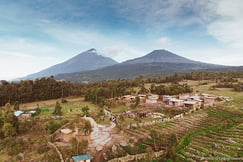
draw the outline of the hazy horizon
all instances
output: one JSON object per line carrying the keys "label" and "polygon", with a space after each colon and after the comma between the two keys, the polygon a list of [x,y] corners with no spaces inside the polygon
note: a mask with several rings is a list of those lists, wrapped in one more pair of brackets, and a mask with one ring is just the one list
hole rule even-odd
{"label": "hazy horizon", "polygon": [[179,1],[171,0],[127,0],[109,1],[96,0],[84,1],[74,0],[70,2],[63,0],[58,1],[48,0],[43,1],[37,0],[21,0],[17,2],[12,2],[4,0],[0,2],[0,69],[0,80],[6,80],[24,76],[39,71],[68,59],[91,48],[97,49],[99,53],[120,62],[142,56],[156,49],[165,49],[181,56],[195,60],[209,63],[238,66],[243,64],[242,49],[243,51],[243,34],[242,30],[243,24],[242,15],[243,1],[239,0],[220,0],[216,1],[212,0],[183,0]]}

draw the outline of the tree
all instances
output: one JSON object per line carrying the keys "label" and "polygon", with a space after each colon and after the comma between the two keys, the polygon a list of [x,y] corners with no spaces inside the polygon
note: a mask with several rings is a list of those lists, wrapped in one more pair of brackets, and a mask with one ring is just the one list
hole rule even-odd
{"label": "tree", "polygon": [[4,134],[5,137],[11,137],[17,135],[18,129],[18,119],[14,114],[14,112],[9,103],[8,102],[5,106],[4,114],[3,119],[3,125],[2,130]]}
{"label": "tree", "polygon": [[146,89],[144,84],[142,84],[140,88],[140,91],[137,93],[142,94],[149,92],[148,91],[147,89]]}
{"label": "tree", "polygon": [[60,105],[59,101],[57,101],[55,107],[53,114],[56,115],[62,115],[62,110],[61,112],[62,107]]}
{"label": "tree", "polygon": [[2,126],[2,130],[3,132],[5,137],[12,137],[16,135],[17,135],[17,133],[16,129],[12,124],[8,123],[4,123],[3,128]]}
{"label": "tree", "polygon": [[19,102],[17,100],[14,105],[14,110],[19,110]]}
{"label": "tree", "polygon": [[2,126],[3,128],[4,122],[2,112],[1,110],[0,112],[0,138],[2,138],[4,136],[2,130]]}
{"label": "tree", "polygon": [[35,115],[39,115],[41,111],[40,107],[39,109],[39,104],[37,104],[36,112]]}
{"label": "tree", "polygon": [[53,133],[63,125],[63,122],[58,120],[53,120],[49,121],[49,122],[45,124],[45,130],[49,132],[49,133]]}
{"label": "tree", "polygon": [[86,106],[82,108],[83,115],[85,116],[89,116],[89,108],[90,107]]}
{"label": "tree", "polygon": [[85,135],[89,135],[90,134],[92,130],[92,125],[91,127],[90,121],[85,120],[84,125],[83,132],[84,130]]}
{"label": "tree", "polygon": [[135,106],[138,106],[140,102],[140,97],[137,96],[135,99]]}

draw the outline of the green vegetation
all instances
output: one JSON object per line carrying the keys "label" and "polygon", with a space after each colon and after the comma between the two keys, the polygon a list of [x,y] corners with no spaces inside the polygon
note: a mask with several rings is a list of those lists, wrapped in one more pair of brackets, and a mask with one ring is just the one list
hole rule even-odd
{"label": "green vegetation", "polygon": [[80,95],[81,93],[80,85],[63,81],[57,81],[52,77],[48,77],[50,78],[43,78],[34,80],[36,81],[28,80],[17,82],[12,82],[10,83],[6,81],[2,80],[0,86],[0,106],[2,106],[8,102],[12,104],[16,103],[18,101],[19,103],[23,103],[37,101],[44,100],[61,98],[66,97],[72,95]]}
{"label": "green vegetation", "polygon": [[57,115],[62,115],[62,110],[61,112],[62,107],[61,107],[59,102],[57,100],[54,111],[52,114]]}
{"label": "green vegetation", "polygon": [[14,105],[14,110],[19,110],[19,102],[17,100]]}
{"label": "green vegetation", "polygon": [[89,108],[90,107],[86,106],[82,108],[83,116],[89,116]]}
{"label": "green vegetation", "polygon": [[58,129],[65,123],[67,122],[63,120],[51,120],[47,123],[46,123],[45,127],[46,131],[48,131],[51,135],[53,133]]}
{"label": "green vegetation", "polygon": [[[210,157],[212,153],[215,157],[227,157],[225,158],[234,157],[240,157],[237,155],[238,151],[237,148],[242,147],[238,144],[234,144],[235,141],[233,139],[231,144],[226,142],[230,140],[238,135],[234,133],[233,129],[236,129],[241,123],[242,125],[242,120],[241,115],[234,112],[227,111],[219,108],[210,108],[206,110],[211,120],[217,120],[218,122],[208,127],[198,129],[194,131],[188,133],[184,136],[179,144],[176,149],[177,154],[182,155],[177,159],[186,158],[193,158],[194,160],[198,160],[202,157]],[[194,155],[189,157],[187,154]],[[228,135],[227,134],[227,132],[231,133]],[[211,140],[214,143],[210,143]],[[198,150],[196,153],[195,149]],[[230,147],[227,145],[232,145]],[[217,153],[213,152],[217,151]],[[205,141],[203,140],[208,139]],[[200,140],[197,139],[200,138]]]}
{"label": "green vegetation", "polygon": [[163,85],[155,86],[151,86],[151,92],[156,94],[163,95],[175,95],[185,93],[191,93],[193,91],[191,87],[187,84],[172,84],[167,86]]}
{"label": "green vegetation", "polygon": [[18,131],[18,118],[14,115],[14,111],[10,104],[8,102],[5,106],[5,108],[3,114],[3,122],[2,131],[5,137],[12,137],[16,135],[17,135]]}
{"label": "green vegetation", "polygon": [[[114,128],[112,134],[120,136],[117,138],[129,141],[128,145],[124,147],[119,145],[119,140],[112,141],[117,148],[114,152],[108,147],[104,148],[108,159],[124,156],[128,154],[133,155],[147,152],[148,156],[146,160],[163,161],[199,161],[201,157],[242,157],[242,151],[237,148],[243,148],[242,141],[242,109],[243,92],[241,92],[243,72],[215,73],[192,72],[194,73],[176,74],[171,76],[150,78],[139,77],[133,80],[128,80],[108,81],[86,84],[78,84],[56,81],[52,78],[44,78],[33,81],[22,81],[18,83],[10,83],[2,81],[0,85],[0,104],[3,105],[7,102],[11,102],[13,105],[8,104],[0,110],[0,159],[16,161],[22,158],[22,152],[26,161],[34,160],[37,161],[60,161],[54,149],[47,145],[47,141],[55,141],[59,142],[60,138],[57,130],[64,127],[78,132],[80,136],[88,135],[92,132],[91,123],[82,119],[83,116],[91,116],[99,124],[110,125],[109,117],[105,115],[104,109],[108,109],[114,114],[119,116],[117,124],[118,128]],[[233,100],[222,104],[195,110],[194,113],[185,115],[186,109],[172,107],[156,106],[163,108],[149,107],[143,107],[142,101],[137,96],[132,103],[127,104],[121,101],[121,96],[129,94],[144,94],[148,95],[152,93],[161,94],[172,94],[189,93],[193,91],[199,93],[207,93],[219,96],[226,96]],[[135,114],[140,112],[156,112],[163,113],[166,118],[170,117],[183,113],[185,114],[183,118],[166,122],[160,122],[151,124],[144,126],[138,125],[142,122],[150,122],[153,120],[159,120],[151,117],[127,116],[121,113],[125,111],[130,111]],[[83,141],[71,140],[68,145],[58,146],[58,147],[66,159],[73,155],[84,154],[88,148],[88,141]],[[38,112],[32,117],[19,119],[14,116],[13,112],[20,109],[25,111],[34,109]],[[157,158],[152,157],[153,153],[162,150],[166,150],[167,154]],[[131,129],[126,129],[129,124]],[[137,124],[137,126],[130,126],[133,124]]]}

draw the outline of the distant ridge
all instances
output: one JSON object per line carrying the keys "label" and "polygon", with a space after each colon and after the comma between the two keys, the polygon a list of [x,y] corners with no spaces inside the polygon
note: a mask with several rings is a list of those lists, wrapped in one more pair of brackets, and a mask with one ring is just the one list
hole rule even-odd
{"label": "distant ridge", "polygon": [[53,75],[53,76],[62,73],[68,73],[79,72],[89,70],[93,70],[112,65],[116,64],[118,63],[114,60],[108,57],[104,57],[104,56],[98,54],[97,50],[93,48],[79,54],[68,60],[62,63],[58,64],[55,65],[41,71],[40,72],[29,75],[21,79],[33,79],[43,77],[47,77]]}
{"label": "distant ridge", "polygon": [[186,72],[198,70],[213,70],[225,68],[230,68],[227,66],[212,64],[210,64],[192,60],[185,58],[173,53],[166,50],[155,50],[150,53],[142,57],[137,58],[130,60],[117,64],[110,66],[94,70],[88,71],[79,72],[67,74],[60,74],[54,77],[57,79],[62,79],[77,82],[89,81],[90,82],[105,80],[125,79],[129,79],[134,78],[138,76],[154,76],[159,75],[170,74],[176,72]]}
{"label": "distant ridge", "polygon": [[146,55],[142,57],[137,58],[123,62],[123,64],[129,64],[146,63],[199,63],[196,61],[194,61],[180,56],[166,50],[162,49],[160,50],[155,50]]}

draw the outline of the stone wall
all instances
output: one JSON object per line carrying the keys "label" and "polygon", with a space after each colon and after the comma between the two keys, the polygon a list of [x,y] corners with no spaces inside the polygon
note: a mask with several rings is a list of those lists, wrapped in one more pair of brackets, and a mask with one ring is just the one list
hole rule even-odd
{"label": "stone wall", "polygon": [[167,118],[155,120],[144,122],[143,122],[136,124],[137,123],[131,124],[126,126],[125,129],[133,129],[139,127],[147,126],[152,125],[157,123],[161,123],[176,120],[174,119],[178,119],[183,118],[184,114],[182,113],[183,114],[179,114],[171,118]]}
{"label": "stone wall", "polygon": [[[127,156],[114,159],[107,161],[110,162],[120,162],[135,161],[141,159],[145,159],[148,155],[147,153],[143,153],[141,154],[131,155],[127,155]],[[154,157],[158,157],[164,155],[165,155],[166,152],[164,150],[157,152],[153,152],[152,156]]]}

